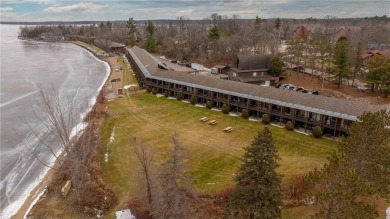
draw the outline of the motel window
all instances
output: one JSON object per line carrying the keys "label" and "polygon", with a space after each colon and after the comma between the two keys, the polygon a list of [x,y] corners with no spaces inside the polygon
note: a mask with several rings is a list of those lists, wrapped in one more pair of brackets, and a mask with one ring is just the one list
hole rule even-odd
{"label": "motel window", "polygon": [[257,72],[255,72],[254,71],[253,76],[257,76]]}
{"label": "motel window", "polygon": [[237,77],[237,74],[235,73],[233,73],[233,77]]}

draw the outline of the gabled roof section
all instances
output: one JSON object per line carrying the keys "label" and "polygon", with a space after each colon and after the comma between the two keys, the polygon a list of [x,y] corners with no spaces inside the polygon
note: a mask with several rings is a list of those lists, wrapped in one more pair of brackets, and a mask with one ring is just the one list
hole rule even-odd
{"label": "gabled roof section", "polygon": [[268,64],[272,56],[270,55],[238,55],[237,62],[237,66],[238,70],[243,70],[262,69],[268,69]]}

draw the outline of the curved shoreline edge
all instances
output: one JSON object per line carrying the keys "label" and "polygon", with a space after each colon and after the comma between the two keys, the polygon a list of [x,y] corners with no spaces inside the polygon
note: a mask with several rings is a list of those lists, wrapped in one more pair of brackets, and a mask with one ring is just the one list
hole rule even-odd
{"label": "curved shoreline edge", "polygon": [[[19,208],[15,211],[11,217],[13,219],[22,219],[26,217],[34,206],[39,200],[46,190],[47,185],[51,182],[51,179],[55,171],[51,169],[44,169],[42,173],[42,177],[39,177],[37,181],[37,185],[33,186],[31,190],[25,192],[28,194],[25,199],[26,200],[21,200],[21,204]],[[96,53],[91,49],[76,42],[70,41],[64,42],[53,42],[56,43],[70,43],[79,47],[85,50],[90,54],[94,56],[98,61],[105,63],[106,67],[106,74],[105,78],[102,83],[98,88],[95,94],[92,98],[88,100],[88,106],[86,110],[82,114],[83,120],[87,114],[91,112],[96,105],[97,98],[103,94],[103,89],[109,78],[112,73],[112,69],[110,64],[105,60],[104,61],[103,56]],[[57,165],[57,161],[54,161],[54,165]],[[19,39],[22,40],[28,40],[26,39]],[[83,124],[83,121],[79,122]]]}

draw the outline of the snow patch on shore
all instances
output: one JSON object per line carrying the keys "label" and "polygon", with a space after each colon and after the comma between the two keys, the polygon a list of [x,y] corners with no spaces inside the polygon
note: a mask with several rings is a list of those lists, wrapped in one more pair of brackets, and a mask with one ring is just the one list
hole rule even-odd
{"label": "snow patch on shore", "polygon": [[[27,199],[32,191],[35,189],[48,173],[50,169],[46,166],[43,171],[39,175],[33,183],[31,183],[21,196],[15,201],[4,209],[1,210],[0,214],[0,218],[9,218],[10,215],[14,215],[20,209]],[[82,121],[85,117],[92,109],[96,102],[97,97],[105,84],[111,73],[111,69],[108,63],[99,59],[90,52],[91,51],[85,50],[91,55],[95,57],[97,61],[104,63],[106,70],[106,74],[105,78],[100,85],[96,91],[95,95],[92,96],[88,101],[88,107],[84,112],[80,114],[80,121]],[[76,125],[76,126],[72,128],[71,134],[71,138],[78,136],[82,133],[83,130],[86,126],[84,122],[81,122]],[[37,196],[37,201],[31,203],[26,214],[26,216],[39,199]],[[55,162],[55,157],[52,157],[48,163],[49,166],[53,166]],[[61,154],[64,151],[58,151],[57,155]]]}
{"label": "snow patch on shore", "polygon": [[115,141],[115,125],[114,127],[110,137],[109,142],[107,145],[106,152],[104,156],[104,159],[107,164],[109,156],[108,151],[108,147],[111,143]]}
{"label": "snow patch on shore", "polygon": [[135,84],[124,85],[123,88],[126,89],[130,88],[131,87],[136,87],[139,85],[135,83]]}

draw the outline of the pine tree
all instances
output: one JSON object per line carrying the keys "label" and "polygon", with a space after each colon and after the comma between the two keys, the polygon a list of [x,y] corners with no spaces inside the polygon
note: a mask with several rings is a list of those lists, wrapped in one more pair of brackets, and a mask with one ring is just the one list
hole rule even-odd
{"label": "pine tree", "polygon": [[342,83],[342,79],[348,76],[350,66],[349,53],[350,46],[348,40],[344,37],[342,37],[336,44],[336,45],[334,53],[334,64],[336,68],[336,78],[337,78],[335,82],[339,88]]}
{"label": "pine tree", "polygon": [[135,33],[136,35],[137,29],[136,23],[133,18],[129,18],[129,20],[128,20],[126,25],[128,29],[128,35],[129,33],[128,42],[129,45],[134,46],[136,42]]}
{"label": "pine tree", "polygon": [[365,113],[359,117],[360,122],[353,123],[348,132],[350,136],[343,140],[340,144],[340,151],[345,157],[349,164],[351,169],[354,169],[367,185],[374,189],[376,194],[380,194],[384,198],[390,199],[390,129],[385,127],[390,127],[390,112],[379,111],[374,113]]}
{"label": "pine tree", "polygon": [[282,193],[281,184],[281,180],[282,176],[275,171],[280,165],[276,162],[280,159],[274,144],[270,130],[266,127],[262,132],[258,132],[251,145],[245,148],[245,153],[242,160],[243,162],[235,178],[236,183],[236,187],[230,199],[229,206],[229,212],[234,214],[234,217],[245,218],[256,218],[269,219],[281,218]]}
{"label": "pine tree", "polygon": [[318,218],[377,218],[378,214],[375,205],[375,201],[379,196],[385,199],[390,199],[390,129],[386,128],[390,125],[390,113],[383,111],[373,113],[366,113],[359,117],[359,121],[352,124],[348,131],[349,136],[341,141],[339,145],[339,151],[331,155],[328,163],[319,171],[316,170],[308,174],[306,181],[311,189],[311,194],[314,198],[315,202],[321,205],[321,209],[316,216]]}

